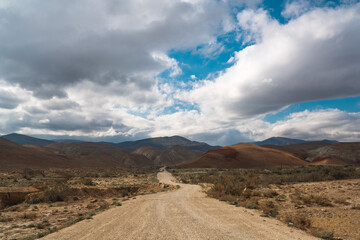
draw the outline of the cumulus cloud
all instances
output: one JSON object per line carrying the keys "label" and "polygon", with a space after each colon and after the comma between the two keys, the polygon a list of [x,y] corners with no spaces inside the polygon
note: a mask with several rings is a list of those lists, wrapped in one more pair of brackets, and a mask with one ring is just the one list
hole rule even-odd
{"label": "cumulus cloud", "polygon": [[[116,0],[98,1],[72,1],[64,2],[32,0],[26,2],[15,0],[5,0],[0,9],[0,38],[2,39],[0,47],[0,76],[9,82],[18,83],[23,87],[33,91],[38,98],[66,97],[67,93],[64,88],[85,80],[104,85],[119,81],[126,88],[128,83],[149,88],[156,83],[153,77],[167,68],[171,68],[173,76],[181,72],[176,63],[165,55],[168,50],[176,48],[190,48],[213,40],[219,32],[225,31],[224,23],[231,20],[228,10],[228,5],[222,2],[201,0],[195,1],[170,0],[138,1],[120,1]],[[133,76],[151,76],[146,79],[148,83],[144,85],[143,80]],[[154,57],[153,52],[157,52],[161,59]],[[226,31],[231,30],[227,27]]]}
{"label": "cumulus cloud", "polygon": [[[261,1],[172,0],[134,1],[109,0],[105,1],[83,0],[63,2],[31,0],[25,2],[18,0],[4,0],[0,4],[0,80],[0,133],[15,132],[45,136],[54,135],[59,137],[74,136],[84,139],[97,139],[119,141],[144,137],[179,135],[214,144],[227,145],[242,141],[260,140],[273,136],[283,136],[310,139],[328,138],[349,141],[360,139],[358,113],[349,113],[334,109],[319,111],[294,113],[284,120],[272,124],[262,119],[267,112],[275,112],[293,103],[314,100],[359,95],[360,59],[360,4],[330,8],[311,8],[299,1],[289,3],[282,14],[290,19],[288,23],[282,24],[272,18],[265,10],[255,8]],[[224,49],[224,44],[216,37],[229,31],[238,31],[247,47],[233,54],[228,63],[233,65],[221,72],[210,72],[207,79],[200,80],[197,76],[189,74],[189,82],[177,81],[182,72],[182,63],[167,54],[171,51],[191,50],[205,58],[217,57]],[[234,9],[242,9],[246,5],[254,8],[246,8],[233,18]],[[166,69],[168,79],[159,78]],[[179,102],[188,107],[179,107]]]}
{"label": "cumulus cloud", "polygon": [[314,9],[282,25],[272,18],[263,10],[245,10],[238,14],[239,26],[249,32],[255,43],[236,53],[233,66],[220,73],[219,77],[212,81],[204,80],[189,93],[185,92],[179,95],[180,99],[197,103],[204,114],[216,113],[229,118],[244,118],[275,111],[292,103],[356,95],[360,94],[360,69],[357,64],[360,60],[360,49],[357,45],[360,41],[360,3],[351,7],[345,7],[318,9]]}
{"label": "cumulus cloud", "polygon": [[308,140],[335,139],[342,141],[360,141],[360,113],[351,113],[334,109],[326,109],[328,110],[308,111],[308,110],[301,112],[291,114],[287,119],[274,123],[266,135],[269,136],[290,136],[290,137]]}
{"label": "cumulus cloud", "polygon": [[8,109],[10,110],[15,108],[20,104],[24,102],[29,94],[27,91],[21,88],[17,85],[12,85],[3,80],[0,80],[0,109]]}

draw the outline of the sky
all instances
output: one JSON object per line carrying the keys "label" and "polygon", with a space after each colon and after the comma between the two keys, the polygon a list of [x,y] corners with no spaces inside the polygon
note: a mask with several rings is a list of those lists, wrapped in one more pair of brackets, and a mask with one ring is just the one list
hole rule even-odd
{"label": "sky", "polygon": [[334,139],[340,141],[360,141],[360,1],[352,0],[325,1],[285,0],[121,0],[75,0],[53,1],[31,0],[0,0],[0,135],[14,132],[51,139],[71,138],[92,141],[110,141],[117,142],[153,137],[180,135],[190,139],[218,145],[229,145],[241,142],[262,140],[274,136],[278,136],[308,140]]}

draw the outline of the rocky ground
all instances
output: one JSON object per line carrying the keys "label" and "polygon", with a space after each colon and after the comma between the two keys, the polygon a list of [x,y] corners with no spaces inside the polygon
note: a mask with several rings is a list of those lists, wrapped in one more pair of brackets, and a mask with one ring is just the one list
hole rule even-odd
{"label": "rocky ground", "polygon": [[[313,168],[309,177],[305,177],[304,170],[298,171],[298,177],[294,170],[281,170],[289,174],[278,175],[284,181],[289,177],[294,180],[309,181],[296,183],[279,181],[275,174],[278,170],[257,170],[245,173],[240,172],[232,172],[213,170],[176,170],[175,174],[180,181],[197,183],[211,196],[235,206],[240,206],[260,212],[264,218],[275,218],[280,220],[285,223],[290,227],[296,227],[305,230],[315,236],[325,239],[347,239],[351,240],[360,239],[360,195],[360,179],[354,179],[323,181],[311,181],[318,168],[324,170],[324,167]],[[268,184],[272,182],[280,182],[276,184]],[[345,172],[350,169],[344,169]],[[338,171],[335,173],[342,173]]]}
{"label": "rocky ground", "polygon": [[160,184],[156,178],[156,174],[157,170],[153,169],[137,170],[99,170],[58,170],[24,171],[4,172],[0,173],[0,199],[2,206],[0,213],[0,239],[33,239],[38,238],[83,220],[90,219],[95,215],[110,208],[121,207],[124,201],[132,200],[141,195],[145,195],[171,189],[168,185]]}

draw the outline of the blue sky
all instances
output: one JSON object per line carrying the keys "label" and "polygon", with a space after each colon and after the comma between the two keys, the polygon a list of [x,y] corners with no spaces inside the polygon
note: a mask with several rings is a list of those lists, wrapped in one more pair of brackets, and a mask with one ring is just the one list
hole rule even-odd
{"label": "blue sky", "polygon": [[[210,74],[215,74],[220,71],[226,70],[233,63],[228,63],[229,59],[234,56],[234,51],[239,51],[251,45],[257,43],[252,42],[244,44],[243,40],[237,31],[233,31],[228,33],[223,34],[216,37],[216,42],[221,43],[224,48],[221,52],[211,55],[211,56],[202,54],[201,50],[207,47],[207,44],[196,46],[195,48],[186,50],[180,49],[179,50],[173,49],[168,52],[168,56],[175,59],[180,63],[182,70],[182,74],[172,79],[169,75],[169,69],[158,75],[168,81],[185,82],[194,82],[199,79],[214,78]],[[360,111],[360,96],[354,96],[350,97],[342,97],[334,99],[324,99],[313,101],[295,103],[287,106],[282,110],[266,114],[263,119],[270,123],[275,123],[286,118],[289,114],[306,110],[315,111],[329,109],[338,109],[343,111],[356,113]],[[267,11],[271,18],[275,19],[281,24],[286,24],[292,19],[284,16],[282,13],[285,9],[287,4],[292,2],[285,0],[269,1],[265,0],[258,6]],[[310,1],[306,3],[309,4],[308,8],[331,8],[335,9],[344,5],[343,1]],[[179,104],[175,106],[189,109],[197,109],[196,105]],[[236,18],[237,13],[242,11],[244,8],[236,8],[233,12]],[[171,107],[170,109],[166,109],[166,112],[174,112],[177,110]],[[195,78],[190,77],[195,76]]]}
{"label": "blue sky", "polygon": [[219,145],[228,145],[243,141],[261,140],[273,136],[279,136],[309,140],[326,138],[342,141],[360,141],[360,47],[360,1],[347,0],[327,1],[286,0],[280,1],[218,0],[152,0],[147,2],[110,0],[102,1],[50,2],[46,4],[39,0],[31,0],[25,3],[19,0],[5,0],[0,3],[0,37],[3,43],[0,48],[0,134],[15,132],[49,138],[74,138],[88,140],[123,141],[150,137],[180,135],[191,139]]}

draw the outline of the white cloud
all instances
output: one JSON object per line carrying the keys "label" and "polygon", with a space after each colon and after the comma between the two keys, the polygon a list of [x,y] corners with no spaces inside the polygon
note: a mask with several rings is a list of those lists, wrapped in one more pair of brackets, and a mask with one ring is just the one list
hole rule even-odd
{"label": "white cloud", "polygon": [[[117,137],[181,135],[213,144],[227,145],[241,141],[260,140],[272,136],[282,136],[310,139],[328,138],[348,141],[359,140],[359,114],[343,112],[338,110],[308,111],[293,114],[286,119],[273,124],[263,121],[264,114],[277,111],[285,106],[297,102],[354,95],[360,93],[360,71],[358,65],[360,61],[360,5],[330,9],[307,9],[296,2],[288,5],[283,14],[294,18],[284,25],[271,18],[266,11],[247,9],[237,15],[237,24],[233,21],[230,10],[232,6],[243,7],[245,2],[257,5],[260,1],[220,1],[210,0],[184,1],[180,0],[130,1],[76,1],[68,4],[35,0],[25,2],[13,0],[0,3],[1,18],[5,21],[0,21],[0,37],[3,43],[0,47],[0,77],[5,80],[0,82],[0,133],[18,132],[26,134],[42,134],[64,136]],[[223,51],[223,44],[217,41],[217,35],[236,29],[253,45],[233,54],[227,63],[233,63],[231,67],[221,72],[210,73],[205,80],[199,80],[194,74],[189,77],[195,81],[184,82],[168,81],[154,77],[168,68],[172,78],[182,73],[181,63],[167,54],[170,50],[193,49],[203,45],[202,54],[211,57]],[[180,101],[191,102],[196,110],[186,110],[173,106]],[[174,108],[176,112],[163,114],[167,108]],[[189,87],[194,88],[190,93],[182,90]]]}
{"label": "white cloud", "polygon": [[50,122],[50,120],[48,119],[43,119],[39,120],[39,123],[42,124],[46,124]]}
{"label": "white cloud", "polygon": [[173,58],[168,57],[166,54],[159,52],[153,52],[151,55],[152,57],[155,61],[160,63],[170,69],[170,77],[173,77],[178,75],[182,73],[182,71],[178,64],[177,60]]}
{"label": "white cloud", "polygon": [[315,9],[306,13],[284,25],[280,25],[276,20],[271,19],[264,10],[245,10],[238,14],[239,25],[246,30],[250,31],[250,35],[256,40],[255,44],[235,53],[235,62],[233,66],[220,73],[218,77],[211,81],[205,80],[198,84],[190,93],[186,92],[179,93],[179,98],[199,105],[202,113],[206,115],[216,114],[229,119],[233,118],[242,119],[278,110],[287,105],[298,102],[357,95],[360,95],[360,69],[357,64],[360,60],[360,49],[357,45],[360,41],[360,3],[351,7],[346,7],[331,9]]}
{"label": "white cloud", "polygon": [[310,3],[309,1],[303,0],[296,0],[298,1],[287,2],[286,5],[285,9],[283,10],[281,14],[285,17],[288,18],[293,18],[297,17],[301,15],[307,11],[311,8]]}
{"label": "white cloud", "polygon": [[360,141],[360,113],[351,113],[334,109],[328,109],[324,110],[310,111],[306,110],[301,112],[291,114],[287,119],[272,124],[266,136],[286,136],[308,140],[335,139],[341,141]]}

